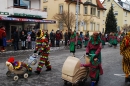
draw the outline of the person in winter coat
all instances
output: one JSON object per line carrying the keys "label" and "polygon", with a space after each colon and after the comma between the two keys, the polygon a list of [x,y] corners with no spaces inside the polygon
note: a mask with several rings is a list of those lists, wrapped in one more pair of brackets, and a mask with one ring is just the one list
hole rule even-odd
{"label": "person in winter coat", "polygon": [[17,50],[19,50],[19,43],[18,45],[19,39],[18,30],[17,28],[13,34],[13,43],[15,52]]}
{"label": "person in winter coat", "polygon": [[24,31],[22,31],[22,33],[20,37],[22,45],[22,48],[23,50],[26,49],[26,41],[27,37],[24,33]]}
{"label": "person in winter coat", "polygon": [[0,51],[4,52],[5,51],[6,41],[6,35],[5,28],[6,27],[2,26],[0,28]]}
{"label": "person in winter coat", "polygon": [[65,34],[64,32],[65,43],[65,47],[67,47],[68,39],[68,31],[66,30]]}
{"label": "person in winter coat", "polygon": [[86,35],[85,33],[84,41],[85,39],[84,44],[85,48],[86,48],[89,40],[89,31],[87,31]]}
{"label": "person in winter coat", "polygon": [[36,43],[36,47],[34,53],[38,52],[38,55],[41,55],[40,60],[39,62],[36,70],[35,73],[40,74],[44,65],[45,65],[47,69],[45,70],[47,71],[51,71],[51,66],[50,62],[48,58],[50,52],[50,48],[48,40],[45,38],[45,35],[40,29],[37,34]]}
{"label": "person in winter coat", "polygon": [[34,30],[32,30],[31,37],[31,41],[32,49],[35,49],[35,46],[36,34]]}
{"label": "person in winter coat", "polygon": [[98,60],[98,58],[95,54],[91,54],[90,57],[90,63],[88,64],[81,64],[81,67],[90,67],[90,71],[89,75],[91,79],[91,86],[95,86],[95,84],[97,84],[99,80],[100,75],[104,74],[103,73],[103,70],[101,64]]}
{"label": "person in winter coat", "polygon": [[53,30],[52,30],[50,34],[51,46],[54,47],[55,47],[55,34]]}
{"label": "person in winter coat", "polygon": [[59,31],[57,31],[56,36],[56,46],[59,47],[60,45],[61,35]]}
{"label": "person in winter coat", "polygon": [[77,49],[80,48],[82,48],[82,39],[80,35],[79,34],[78,32],[77,34]]}

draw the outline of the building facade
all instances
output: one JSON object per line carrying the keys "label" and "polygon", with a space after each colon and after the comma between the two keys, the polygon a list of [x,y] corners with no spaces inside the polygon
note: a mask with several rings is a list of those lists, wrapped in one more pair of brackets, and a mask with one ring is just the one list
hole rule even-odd
{"label": "building facade", "polygon": [[4,25],[6,27],[7,39],[11,39],[12,34],[16,28],[17,30],[18,28],[19,32],[23,29],[27,29],[25,30],[29,31],[33,29],[39,29],[40,27],[40,23],[52,23],[53,21],[52,22],[48,20],[42,20],[47,18],[47,12],[43,11],[41,8],[41,6],[42,0],[0,0],[0,7],[1,5],[0,12],[0,25]]}
{"label": "building facade", "polygon": [[[79,33],[80,31],[84,32],[89,31],[90,33],[90,34],[95,31],[98,31],[103,32],[103,31],[105,27],[104,22],[103,24],[103,19],[104,21],[105,17],[103,17],[103,14],[106,9],[103,7],[99,0],[79,0],[79,4],[80,3],[78,7],[79,11],[78,20],[79,24],[78,22],[78,29]],[[43,3],[43,10],[47,11],[48,15],[47,14],[47,19],[53,19],[54,16],[57,12],[60,15],[62,15],[63,11],[69,12],[68,11],[68,9],[70,14],[72,12],[75,16],[75,21],[76,19],[76,4],[77,0],[44,0]],[[53,29],[55,31],[59,29],[59,30],[66,31],[67,29],[67,27],[61,22],[57,21],[57,22],[54,26],[53,24],[51,25],[44,24],[43,27],[44,30],[48,30],[49,32]],[[76,23],[75,23],[72,28],[69,29],[72,29],[74,31],[76,27]]]}
{"label": "building facade", "polygon": [[104,0],[102,4],[103,4],[104,8],[108,9],[105,11],[105,17],[107,17],[107,14],[111,6],[113,6],[114,12],[115,18],[116,16],[117,24],[117,31],[122,31],[122,27],[127,24],[129,25],[130,23],[130,19],[129,21],[130,15],[130,3],[128,1],[122,2],[121,0],[117,0],[119,1],[117,2],[114,0]]}

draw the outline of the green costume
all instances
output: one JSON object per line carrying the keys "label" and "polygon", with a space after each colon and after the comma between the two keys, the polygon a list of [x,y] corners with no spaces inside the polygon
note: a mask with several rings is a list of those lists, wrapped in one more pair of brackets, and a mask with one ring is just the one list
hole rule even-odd
{"label": "green costume", "polygon": [[75,53],[75,48],[76,36],[75,34],[72,34],[70,38],[70,52]]}
{"label": "green costume", "polygon": [[86,47],[88,43],[89,39],[89,33],[87,33],[84,39],[85,40],[84,45]]}

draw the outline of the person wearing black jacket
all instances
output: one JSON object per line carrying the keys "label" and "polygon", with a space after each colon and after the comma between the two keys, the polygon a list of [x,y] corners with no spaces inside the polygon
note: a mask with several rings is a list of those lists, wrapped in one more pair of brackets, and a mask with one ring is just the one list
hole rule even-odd
{"label": "person wearing black jacket", "polygon": [[13,43],[15,52],[17,50],[19,50],[19,48],[18,44],[19,40],[18,30],[17,28],[13,34]]}
{"label": "person wearing black jacket", "polygon": [[35,46],[36,34],[34,30],[32,30],[31,37],[31,39],[32,49],[35,49]]}
{"label": "person wearing black jacket", "polygon": [[53,30],[52,31],[50,34],[50,38],[52,47],[55,47],[55,34]]}
{"label": "person wearing black jacket", "polygon": [[27,37],[24,33],[24,31],[22,31],[22,33],[20,37],[22,44],[22,48],[23,50],[26,49],[26,41]]}

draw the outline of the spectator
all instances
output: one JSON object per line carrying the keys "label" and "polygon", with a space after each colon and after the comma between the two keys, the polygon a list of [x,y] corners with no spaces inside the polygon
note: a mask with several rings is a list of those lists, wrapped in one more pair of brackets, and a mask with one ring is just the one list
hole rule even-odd
{"label": "spectator", "polygon": [[23,30],[22,33],[20,37],[22,44],[22,48],[23,50],[26,49],[26,38],[27,38]]}
{"label": "spectator", "polygon": [[31,38],[30,34],[28,34],[27,39],[28,45],[28,49],[31,49]]}
{"label": "spectator", "polygon": [[50,34],[51,46],[54,47],[55,45],[55,34],[53,30],[52,30]]}
{"label": "spectator", "polygon": [[6,41],[6,35],[5,28],[6,27],[2,26],[0,28],[0,41],[1,51],[4,52],[5,51]]}
{"label": "spectator", "polygon": [[65,48],[67,46],[68,38],[68,34],[67,29],[64,35],[65,41]]}
{"label": "spectator", "polygon": [[13,34],[13,43],[15,52],[17,50],[19,50],[19,48],[18,44],[19,40],[18,30],[17,28]]}
{"label": "spectator", "polygon": [[57,31],[56,36],[56,46],[59,47],[60,45],[61,35],[59,31]]}
{"label": "spectator", "polygon": [[32,49],[35,49],[35,46],[36,34],[34,30],[32,30],[31,37],[31,39]]}

